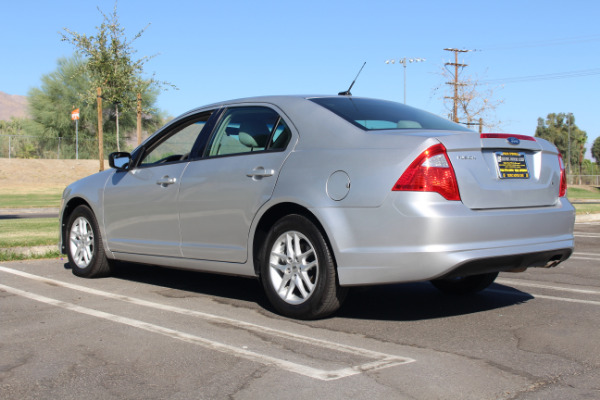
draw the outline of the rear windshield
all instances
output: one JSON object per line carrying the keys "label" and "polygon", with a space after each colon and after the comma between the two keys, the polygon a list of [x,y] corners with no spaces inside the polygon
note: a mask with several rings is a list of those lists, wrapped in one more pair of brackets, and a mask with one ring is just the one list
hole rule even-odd
{"label": "rear windshield", "polygon": [[437,130],[470,131],[469,129],[433,114],[399,103],[381,100],[341,96],[339,97],[315,98],[308,99],[329,110],[346,120],[364,130],[416,129]]}

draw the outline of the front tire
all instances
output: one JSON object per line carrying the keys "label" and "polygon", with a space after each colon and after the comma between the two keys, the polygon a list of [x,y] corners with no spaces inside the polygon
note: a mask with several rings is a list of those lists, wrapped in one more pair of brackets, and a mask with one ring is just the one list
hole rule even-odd
{"label": "front tire", "polygon": [[93,278],[108,276],[111,271],[110,264],[105,254],[102,244],[102,239],[96,218],[90,208],[84,205],[79,205],[73,212],[69,218],[67,228],[67,253],[69,261],[73,274],[80,277]]}
{"label": "front tire", "polygon": [[320,230],[306,217],[299,215],[289,215],[276,222],[267,235],[263,249],[260,264],[261,280],[266,294],[274,308],[280,313],[289,317],[301,319],[316,319],[326,317],[339,309],[348,290],[338,285],[335,262],[328,244]]}
{"label": "front tire", "polygon": [[438,289],[446,294],[461,295],[476,293],[485,289],[493,283],[498,275],[498,272],[493,272],[482,274],[456,278],[432,280],[431,283]]}

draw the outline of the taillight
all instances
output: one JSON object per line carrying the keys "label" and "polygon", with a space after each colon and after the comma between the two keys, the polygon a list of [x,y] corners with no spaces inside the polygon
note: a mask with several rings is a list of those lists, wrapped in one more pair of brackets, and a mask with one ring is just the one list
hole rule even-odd
{"label": "taillight", "polygon": [[394,191],[410,191],[433,192],[438,193],[448,200],[459,201],[461,200],[454,170],[447,155],[446,149],[441,143],[430,147],[422,153],[415,159],[398,180],[392,189]]}
{"label": "taillight", "polygon": [[564,164],[562,156],[559,151],[558,155],[560,170],[560,182],[559,193],[559,197],[563,197],[566,195],[567,189],[567,178]]}

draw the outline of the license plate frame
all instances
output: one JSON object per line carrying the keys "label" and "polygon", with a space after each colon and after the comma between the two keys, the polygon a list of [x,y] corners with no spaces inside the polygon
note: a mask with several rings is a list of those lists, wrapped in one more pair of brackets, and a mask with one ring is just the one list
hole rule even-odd
{"label": "license plate frame", "polygon": [[530,175],[527,163],[525,152],[503,151],[496,151],[495,156],[498,175],[500,179],[529,179]]}

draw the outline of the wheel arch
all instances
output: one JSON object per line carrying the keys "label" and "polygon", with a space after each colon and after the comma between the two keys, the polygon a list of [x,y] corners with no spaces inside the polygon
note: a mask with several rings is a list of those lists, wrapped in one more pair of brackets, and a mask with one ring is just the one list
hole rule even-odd
{"label": "wheel arch", "polygon": [[261,249],[264,243],[268,233],[272,226],[281,218],[291,214],[301,215],[310,220],[321,233],[330,249],[337,269],[337,263],[335,263],[335,253],[326,230],[315,214],[307,208],[296,203],[289,202],[285,202],[274,205],[261,216],[254,232],[252,244],[252,258],[254,271],[256,276],[260,276],[260,263]]}
{"label": "wheel arch", "polygon": [[71,215],[76,208],[81,205],[84,205],[88,207],[94,212],[94,211],[90,203],[84,199],[80,197],[73,197],[66,202],[62,211],[61,217],[60,236],[60,250],[62,254],[66,254],[67,232],[67,225]]}

